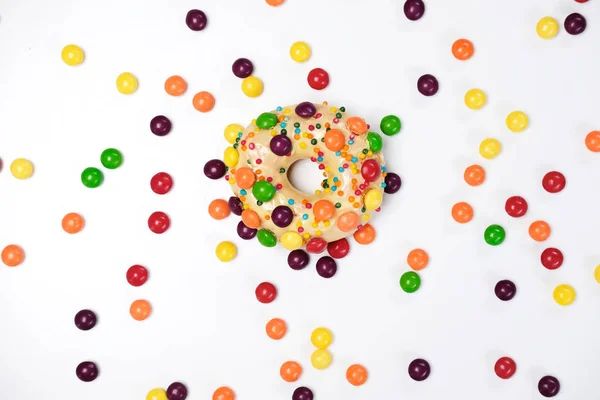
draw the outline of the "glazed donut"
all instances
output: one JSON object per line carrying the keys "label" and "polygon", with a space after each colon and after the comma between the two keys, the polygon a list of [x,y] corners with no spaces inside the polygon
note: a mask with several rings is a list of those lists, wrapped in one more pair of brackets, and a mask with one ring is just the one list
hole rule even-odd
{"label": "glazed donut", "polygon": [[[380,134],[369,132],[369,125],[360,117],[348,115],[344,107],[336,108],[325,104],[317,105],[307,101],[293,106],[279,107],[274,111],[263,113],[239,134],[235,144],[225,150],[224,161],[230,169],[226,178],[243,206],[242,221],[247,228],[258,230],[257,235],[260,243],[268,247],[274,247],[278,241],[288,250],[294,250],[306,245],[308,251],[317,252],[326,244],[346,237],[364,228],[374,211],[379,211],[384,191],[386,170],[381,152],[382,140]],[[287,173],[291,165],[302,159],[309,159],[322,171],[324,178],[319,189],[312,194],[303,193],[290,183]],[[368,229],[374,234],[373,228],[367,225]]]}

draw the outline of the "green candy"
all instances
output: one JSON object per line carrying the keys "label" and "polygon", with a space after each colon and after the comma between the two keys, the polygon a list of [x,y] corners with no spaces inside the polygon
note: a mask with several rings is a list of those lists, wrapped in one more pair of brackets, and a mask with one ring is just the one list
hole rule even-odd
{"label": "green candy", "polygon": [[266,229],[260,229],[257,233],[257,237],[259,242],[264,246],[267,247],[272,247],[276,246],[277,240],[274,234],[270,231]]}
{"label": "green candy", "polygon": [[412,271],[408,271],[403,274],[400,279],[400,285],[403,290],[408,293],[412,293],[416,292],[419,288],[421,283],[421,278],[416,272]]}
{"label": "green candy", "polygon": [[369,132],[367,136],[367,141],[369,145],[370,150],[375,153],[380,152],[382,149],[383,145],[382,136],[377,133],[373,132]]}
{"label": "green candy", "polygon": [[81,180],[84,185],[89,188],[96,188],[102,184],[103,180],[103,173],[97,168],[93,167],[85,168],[81,174]]}
{"label": "green candy", "polygon": [[101,154],[101,162],[104,167],[108,169],[115,169],[122,165],[123,158],[121,153],[119,150],[112,148],[106,148]]}
{"label": "green candy", "polygon": [[505,240],[506,234],[504,228],[496,224],[494,224],[487,227],[484,233],[484,238],[487,244],[494,246],[500,245]]}
{"label": "green candy", "polygon": [[259,181],[254,184],[252,188],[252,192],[255,198],[259,201],[264,203],[270,201],[274,197],[276,190],[274,186],[270,183],[266,181]]}
{"label": "green candy", "polygon": [[270,113],[263,113],[257,118],[256,122],[256,126],[261,129],[269,129],[273,127],[278,123],[278,119],[277,115]]}
{"label": "green candy", "polygon": [[400,132],[401,128],[401,124],[400,120],[397,116],[393,115],[388,115],[381,119],[380,128],[383,133],[388,136],[393,136]]}

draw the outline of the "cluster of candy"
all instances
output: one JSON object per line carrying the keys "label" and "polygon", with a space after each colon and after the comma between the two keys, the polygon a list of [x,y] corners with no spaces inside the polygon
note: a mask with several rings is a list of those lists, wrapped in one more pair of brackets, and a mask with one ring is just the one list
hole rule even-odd
{"label": "cluster of candy", "polygon": [[[86,167],[81,174],[81,180],[84,186],[91,188],[96,188],[100,186],[104,180],[104,176],[101,170],[96,167]],[[100,159],[102,165],[106,168],[111,170],[120,167],[123,161],[123,156],[119,150],[113,148],[109,148],[102,151]]]}

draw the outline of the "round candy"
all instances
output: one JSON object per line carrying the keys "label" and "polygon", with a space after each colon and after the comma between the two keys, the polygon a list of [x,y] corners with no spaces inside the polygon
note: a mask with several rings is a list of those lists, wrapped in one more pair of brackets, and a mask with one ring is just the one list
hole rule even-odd
{"label": "round candy", "polygon": [[409,375],[413,380],[418,381],[422,381],[428,378],[430,374],[431,370],[429,363],[423,359],[415,359],[409,364],[408,371]]}
{"label": "round candy", "polygon": [[316,348],[321,349],[326,349],[332,342],[333,337],[331,332],[328,328],[320,327],[313,330],[310,338],[311,342]]}
{"label": "round candy", "polygon": [[307,241],[306,248],[307,252],[314,254],[319,254],[323,252],[326,248],[327,246],[327,242],[323,239],[318,237],[314,237]]}
{"label": "round candy", "polygon": [[300,63],[307,61],[311,55],[311,50],[310,46],[306,43],[301,41],[299,41],[292,44],[290,48],[290,55],[293,60]]}
{"label": "round candy", "polygon": [[388,136],[393,136],[400,132],[401,128],[401,121],[397,116],[393,115],[388,115],[383,117],[380,123],[380,128],[383,133]]}
{"label": "round candy", "polygon": [[451,213],[453,218],[456,222],[463,224],[467,223],[472,220],[473,216],[473,209],[471,205],[465,202],[460,202],[453,205]]}
{"label": "round candy", "polygon": [[108,148],[103,151],[100,158],[103,166],[108,169],[115,169],[122,165],[123,158],[121,153],[119,150],[112,148]]}
{"label": "round candy", "polygon": [[186,387],[183,383],[179,382],[175,382],[171,384],[170,384],[166,392],[166,393],[168,400],[185,400],[187,397],[187,389]]}
{"label": "round candy", "polygon": [[344,257],[348,254],[350,249],[348,240],[345,238],[341,238],[341,239],[328,243],[327,249],[330,256],[337,259],[340,259]]}
{"label": "round candy", "polygon": [[22,263],[24,257],[24,253],[21,247],[16,245],[12,244],[8,245],[2,250],[1,255],[2,262],[9,267],[13,267],[17,266]]}
{"label": "round candy", "polygon": [[285,0],[265,0],[268,5],[275,7],[275,6],[279,6],[284,3]]}
{"label": "round candy", "polygon": [[14,160],[11,164],[10,169],[11,173],[15,178],[23,180],[23,179],[27,179],[31,177],[33,173],[33,165],[30,161],[23,158],[19,158]]}
{"label": "round candy", "polygon": [[509,216],[516,218],[523,217],[521,216],[525,215],[528,209],[528,205],[526,201],[523,197],[519,196],[512,196],[506,200],[505,206],[505,210]]}
{"label": "round candy", "polygon": [[292,396],[292,400],[314,400],[314,396],[312,391],[309,388],[302,386],[295,389]]}
{"label": "round candy", "polygon": [[148,270],[144,266],[138,265],[133,265],[127,270],[126,274],[126,278],[129,284],[135,287],[141,286],[147,281],[148,277]]}
{"label": "round candy", "polygon": [[578,13],[573,13],[568,15],[565,19],[564,24],[565,29],[569,34],[574,35],[578,35],[582,33],[586,28],[587,24],[586,20],[584,16]]}
{"label": "round candy", "polygon": [[257,200],[263,202],[267,202],[271,200],[275,196],[276,190],[274,186],[270,182],[266,181],[258,181],[253,185],[252,189],[252,193]]}
{"label": "round candy", "polygon": [[482,90],[478,89],[471,89],[466,92],[464,99],[465,104],[469,109],[478,110],[482,108],[486,104],[487,98],[485,94]]}
{"label": "round candy", "polygon": [[418,90],[422,95],[427,96],[432,96],[437,93],[439,88],[439,84],[437,80],[434,76],[429,74],[426,74],[421,76],[418,80],[417,85]]}
{"label": "round candy", "polygon": [[349,117],[346,122],[346,127],[354,134],[360,135],[365,133],[368,131],[369,127],[365,120],[363,118],[354,116],[353,117]]}
{"label": "round candy", "polygon": [[291,268],[295,270],[299,270],[303,269],[308,265],[309,261],[309,257],[308,253],[301,249],[297,249],[290,252],[287,259],[288,264]]}
{"label": "round candy", "polygon": [[401,180],[400,176],[395,173],[391,172],[387,172],[385,177],[384,179],[385,185],[384,192],[388,194],[392,194],[396,193],[400,189],[402,181]]}
{"label": "round candy", "polygon": [[576,297],[576,293],[573,287],[569,285],[565,284],[561,284],[556,287],[553,292],[553,297],[556,302],[560,305],[565,306],[569,305],[573,303]]}
{"label": "round candy", "polygon": [[132,74],[128,72],[124,72],[119,75],[116,80],[116,85],[117,89],[120,93],[128,95],[133,93],[137,90],[138,84],[137,78]]}
{"label": "round candy", "polygon": [[130,314],[134,319],[138,321],[142,321],[148,318],[152,310],[150,303],[146,300],[135,300],[130,307]]}
{"label": "round candy", "polygon": [[376,236],[376,232],[374,228],[369,224],[365,224],[353,234],[355,241],[360,244],[366,245],[371,243],[375,240]]}
{"label": "round candy", "polygon": [[590,0],[574,0],[578,3],[585,3],[589,1]]}
{"label": "round candy", "polygon": [[425,3],[421,0],[406,0],[404,4],[404,13],[407,18],[412,21],[419,20],[424,15],[425,9]]}
{"label": "round candy", "polygon": [[420,288],[421,280],[420,276],[416,272],[412,271],[408,271],[403,274],[400,279],[400,285],[403,290],[407,293],[414,293]]}
{"label": "round candy", "polygon": [[207,161],[204,167],[204,175],[210,179],[216,180],[222,178],[225,174],[227,170],[225,163],[222,161],[217,159],[214,159]]}
{"label": "round candy", "polygon": [[79,46],[73,44],[69,44],[64,47],[61,53],[61,57],[64,63],[70,66],[75,66],[81,64],[84,60],[85,57],[84,52]]}
{"label": "round candy", "polygon": [[172,126],[171,122],[166,116],[162,115],[158,115],[151,119],[150,126],[151,132],[157,136],[164,136],[168,134],[171,130]]}
{"label": "round candy", "polygon": [[281,245],[288,250],[294,250],[298,249],[303,245],[303,241],[302,236],[298,233],[294,231],[285,232],[280,238]]}
{"label": "round candy", "polygon": [[377,161],[373,159],[368,160],[364,161],[361,167],[361,174],[363,178],[366,182],[374,182],[380,177],[381,173],[381,166]]}
{"label": "round candy", "polygon": [[541,254],[541,262],[544,267],[550,270],[554,270],[559,268],[563,264],[564,258],[563,254],[559,249],[555,248],[546,248]]}
{"label": "round candy", "polygon": [[297,105],[295,109],[295,113],[302,118],[309,118],[315,115],[316,113],[316,108],[314,104],[310,102],[302,102]]}
{"label": "round candy", "polygon": [[284,320],[277,318],[272,318],[266,325],[266,332],[268,337],[274,340],[278,340],[282,339],[285,335],[287,331],[287,326]]}
{"label": "round candy", "polygon": [[237,249],[235,245],[231,242],[227,241],[223,241],[218,244],[215,252],[218,259],[223,262],[228,262],[232,260],[236,257],[237,253]]}
{"label": "round candy", "polygon": [[241,216],[241,215],[243,211],[243,204],[241,200],[237,197],[235,196],[231,196],[228,201],[228,206],[231,212],[236,215]]}
{"label": "round candy", "polygon": [[76,374],[79,379],[84,382],[92,382],[97,378],[99,373],[97,365],[93,362],[89,361],[84,361],[79,364],[76,369]]}
{"label": "round candy", "polygon": [[211,111],[214,107],[215,103],[215,99],[213,95],[206,91],[202,91],[195,94],[192,102],[193,106],[196,110],[204,113]]}
{"label": "round candy", "polygon": [[272,113],[266,112],[259,115],[259,116],[256,120],[256,126],[261,129],[270,129],[276,126],[278,122],[278,116]]}
{"label": "round candy", "polygon": [[312,353],[311,358],[311,363],[314,368],[319,370],[323,370],[330,366],[332,360],[332,356],[330,352],[324,349],[317,349]]}
{"label": "round candy", "polygon": [[325,133],[324,140],[325,145],[330,151],[335,152],[342,150],[345,144],[345,137],[343,133],[337,129],[330,129]]}
{"label": "round candy", "polygon": [[495,246],[500,245],[504,241],[506,236],[504,228],[496,224],[494,224],[487,227],[484,233],[484,238],[486,242],[490,245]]}
{"label": "round candy", "polygon": [[501,151],[502,147],[499,141],[495,139],[491,138],[485,138],[481,143],[479,148],[479,152],[481,156],[487,159],[492,159],[496,157]]}
{"label": "round candy", "polygon": [[82,171],[81,176],[81,180],[84,185],[89,188],[96,188],[100,186],[103,181],[103,174],[98,168],[92,167],[88,167]]}
{"label": "round candy", "polygon": [[515,295],[517,290],[516,285],[512,281],[508,280],[500,280],[495,286],[495,294],[500,300],[504,301],[508,301],[512,299]]}
{"label": "round candy", "polygon": [[170,77],[165,81],[164,88],[167,94],[174,96],[181,96],[186,92],[187,88],[187,83],[181,76],[175,75]]}
{"label": "round candy", "polygon": [[329,279],[334,276],[337,270],[337,265],[334,259],[328,256],[323,256],[317,261],[316,268],[317,272],[321,277]]}
{"label": "round candy", "polygon": [[233,391],[233,390],[228,387],[220,387],[213,393],[212,400],[233,400],[235,399],[235,395]]}
{"label": "round candy", "polygon": [[368,372],[365,367],[359,364],[354,364],[347,368],[346,374],[346,378],[350,384],[356,386],[360,386],[364,384],[368,378]]}
{"label": "round candy", "polygon": [[471,186],[478,186],[482,184],[485,180],[486,174],[484,168],[478,165],[471,165],[465,169],[464,178],[465,182]]}
{"label": "round candy", "polygon": [[271,215],[271,219],[274,224],[279,227],[284,228],[290,225],[294,217],[294,215],[292,211],[289,207],[284,205],[279,205],[273,210]]}
{"label": "round candy", "polygon": [[495,362],[494,370],[497,376],[502,379],[509,379],[515,374],[516,370],[516,364],[514,360],[508,357],[501,357]]}
{"label": "round candy", "polygon": [[518,133],[526,129],[528,125],[528,116],[521,111],[513,111],[507,116],[506,121],[506,125],[510,131]]}
{"label": "round candy", "polygon": [[328,200],[320,200],[313,204],[313,212],[316,222],[323,221],[327,221],[331,219],[335,214],[336,209],[334,204]]}
{"label": "round candy", "polygon": [[595,152],[600,152],[600,131],[591,131],[586,135],[585,142],[586,146],[590,151]]}
{"label": "round candy", "polygon": [[324,69],[320,68],[315,68],[310,71],[307,78],[308,83],[310,87],[316,90],[323,90],[328,86],[329,82],[329,75]]}
{"label": "round candy", "polygon": [[227,125],[224,131],[224,136],[227,141],[232,144],[235,144],[242,135],[244,129],[241,125],[237,124],[230,124],[228,125]]}
{"label": "round candy", "polygon": [[151,190],[156,194],[163,195],[167,193],[171,190],[173,183],[172,177],[168,173],[164,172],[159,172],[152,177],[150,183]]}
{"label": "round candy", "polygon": [[302,368],[297,362],[293,361],[284,362],[280,368],[280,377],[287,382],[293,382],[297,381],[300,377],[302,373]]}
{"label": "round candy", "polygon": [[251,61],[246,58],[238,58],[232,65],[232,71],[235,76],[239,78],[247,78],[252,74],[253,70],[253,65]]}
{"label": "round candy", "polygon": [[249,240],[254,238],[257,234],[258,230],[253,228],[251,228],[245,225],[243,221],[239,221],[238,225],[237,226],[237,232],[239,237],[245,240]]}
{"label": "round candy", "polygon": [[452,48],[452,53],[456,59],[461,60],[467,60],[472,57],[474,51],[474,47],[472,42],[466,39],[458,39],[453,43]]}
{"label": "round candy", "polygon": [[208,211],[211,217],[217,220],[223,219],[230,215],[230,211],[228,205],[226,201],[222,199],[214,199],[209,205]]}
{"label": "round candy", "polygon": [[186,23],[189,28],[194,31],[200,31],[204,30],[207,24],[207,16],[202,10],[193,9],[187,12],[186,19]]}
{"label": "round candy", "polygon": [[550,226],[544,221],[539,220],[532,223],[529,228],[529,234],[531,238],[539,242],[544,241],[550,236],[551,230]]}
{"label": "round candy", "polygon": [[547,16],[540,19],[536,27],[536,31],[539,37],[543,39],[550,39],[556,36],[559,30],[559,26],[557,20],[549,16]]}
{"label": "round candy", "polygon": [[152,213],[148,219],[148,227],[153,233],[160,234],[164,233],[170,226],[170,220],[168,216],[163,212],[158,211],[153,213]]}
{"label": "round candy", "polygon": [[538,385],[538,390],[542,396],[547,397],[554,397],[559,393],[560,389],[560,384],[557,378],[550,376],[544,376],[539,380]]}
{"label": "round candy", "polygon": [[256,287],[255,292],[256,297],[258,301],[264,304],[268,304],[275,300],[277,293],[277,289],[272,283],[268,282],[262,282]]}
{"label": "round candy", "polygon": [[74,320],[75,325],[79,330],[87,331],[91,329],[96,325],[97,321],[97,317],[94,312],[90,310],[85,309],[80,311],[75,315]]}
{"label": "round candy", "polygon": [[377,133],[373,132],[369,132],[367,136],[367,142],[369,146],[369,148],[372,152],[376,153],[381,151],[383,147],[383,141],[381,136]]}
{"label": "round candy", "polygon": [[274,135],[270,141],[270,148],[273,153],[279,156],[284,156],[290,153],[292,149],[292,141],[288,136],[279,134],[281,135]]}
{"label": "round candy", "polygon": [[146,396],[146,400],[168,400],[168,398],[166,392],[161,388],[155,388],[148,392]]}
{"label": "round candy", "polygon": [[[260,217],[258,215],[255,211],[249,209],[243,211],[241,217],[242,215],[242,220],[246,226],[255,229],[259,228],[261,223]],[[259,241],[261,240],[259,234]]]}
{"label": "round candy", "polygon": [[229,147],[225,149],[223,159],[226,166],[230,168],[234,168],[237,164],[239,160],[239,154],[235,147]]}
{"label": "round candy", "polygon": [[424,250],[418,248],[410,251],[407,257],[407,262],[410,267],[414,270],[420,270],[424,269],[427,265],[429,260],[428,255]]}
{"label": "round candy", "polygon": [[239,167],[235,172],[235,180],[238,186],[243,189],[250,189],[254,184],[256,180],[256,176],[254,172],[251,168],[245,167]]}
{"label": "round candy", "polygon": [[247,97],[254,98],[259,96],[262,94],[264,87],[262,80],[254,76],[250,76],[242,80],[241,87],[242,91]]}
{"label": "round candy", "polygon": [[565,176],[561,173],[557,171],[553,171],[546,173],[542,180],[542,185],[545,190],[550,193],[557,193],[563,190],[566,184],[566,180]]}
{"label": "round candy", "polygon": [[62,229],[66,232],[70,234],[74,234],[79,232],[83,229],[84,223],[83,217],[79,214],[75,213],[68,213],[63,217],[62,222]]}

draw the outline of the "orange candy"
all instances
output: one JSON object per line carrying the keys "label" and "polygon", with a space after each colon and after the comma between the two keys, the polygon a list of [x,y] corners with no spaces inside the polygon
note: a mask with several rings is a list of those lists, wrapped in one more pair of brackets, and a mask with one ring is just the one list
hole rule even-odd
{"label": "orange candy", "polygon": [[339,216],[337,220],[337,225],[340,230],[344,232],[349,232],[353,230],[358,226],[359,222],[359,217],[354,211],[349,211]]}
{"label": "orange candy", "polygon": [[461,60],[466,60],[472,57],[474,51],[474,47],[472,42],[466,39],[458,39],[453,43],[452,48],[452,53],[456,59]]}
{"label": "orange candy", "polygon": [[16,245],[12,244],[7,246],[2,250],[1,255],[2,262],[6,265],[10,267],[15,267],[22,263],[24,257],[24,253],[21,247]]}
{"label": "orange candy", "polygon": [[327,131],[324,137],[325,142],[325,146],[331,151],[335,152],[339,151],[343,148],[345,143],[345,139],[344,134],[340,131],[336,129],[332,129]]}
{"label": "orange candy", "polygon": [[297,362],[293,361],[288,361],[283,363],[280,369],[280,377],[287,382],[293,382],[297,381],[302,373],[303,369]]}
{"label": "orange candy", "polygon": [[539,242],[545,241],[549,237],[551,233],[551,228],[547,222],[541,220],[537,220],[532,223],[529,228],[529,234],[531,238]]}
{"label": "orange candy", "polygon": [[211,217],[217,220],[225,219],[230,214],[230,210],[227,201],[220,199],[214,199],[209,205],[208,211]]}
{"label": "orange candy", "polygon": [[243,211],[241,217],[242,217],[242,221],[246,226],[250,228],[257,229],[259,228],[261,223],[259,215],[254,211],[248,209]]}
{"label": "orange candy", "polygon": [[462,224],[469,222],[473,216],[473,209],[471,205],[465,202],[459,202],[454,204],[452,208],[452,216],[455,221]]}
{"label": "orange candy", "polygon": [[147,319],[151,312],[152,308],[149,302],[145,300],[135,300],[130,307],[130,314],[135,320],[140,321]]}
{"label": "orange candy", "polygon": [[236,170],[235,175],[235,180],[238,186],[243,189],[248,189],[250,188],[255,184],[256,176],[252,169],[247,167],[241,167]]}
{"label": "orange candy", "polygon": [[464,173],[464,181],[471,186],[478,186],[482,184],[485,180],[486,174],[484,168],[479,165],[472,165],[467,167]]}
{"label": "orange candy", "polygon": [[224,387],[220,387],[213,393],[212,400],[233,400],[235,399],[235,395],[232,389],[228,388],[230,387],[222,386]]}
{"label": "orange candy", "polygon": [[334,215],[336,210],[334,205],[331,201],[327,200],[320,200],[313,204],[313,213],[317,222],[330,220]]}
{"label": "orange candy", "polygon": [[366,133],[368,130],[368,126],[364,119],[359,117],[350,117],[347,121],[347,126],[350,131],[358,135]]}
{"label": "orange candy", "polygon": [[600,131],[592,131],[587,134],[585,141],[586,146],[590,151],[595,152],[600,152]]}
{"label": "orange candy", "polygon": [[346,373],[346,377],[349,383],[355,386],[359,386],[365,383],[368,377],[368,373],[365,367],[359,364],[353,364],[347,369]]}
{"label": "orange candy", "polygon": [[187,83],[181,76],[175,75],[168,78],[167,79],[164,86],[166,93],[172,96],[180,96],[186,92],[187,88]]}
{"label": "orange candy", "polygon": [[84,225],[84,221],[81,215],[74,213],[68,213],[63,217],[62,222],[62,229],[66,232],[70,234],[74,234],[80,232]]}
{"label": "orange candy", "polygon": [[265,0],[268,5],[273,6],[279,6],[284,3],[285,0]]}
{"label": "orange candy", "polygon": [[414,249],[409,252],[407,258],[407,262],[410,267],[414,270],[420,270],[424,269],[427,265],[429,260],[428,255],[424,250],[420,249]]}
{"label": "orange candy", "polygon": [[356,231],[353,236],[357,243],[366,245],[371,243],[375,240],[376,234],[375,229],[369,224],[365,224],[362,229]]}
{"label": "orange candy", "polygon": [[212,110],[215,104],[215,100],[214,96],[210,93],[205,91],[203,91],[196,94],[193,99],[193,105],[195,109],[201,112],[208,112]]}
{"label": "orange candy", "polygon": [[266,332],[268,337],[275,340],[279,340],[284,337],[287,331],[287,327],[285,322],[281,319],[277,318],[272,318],[266,325]]}

